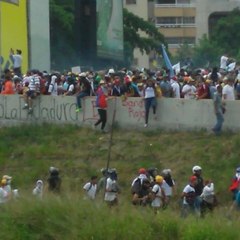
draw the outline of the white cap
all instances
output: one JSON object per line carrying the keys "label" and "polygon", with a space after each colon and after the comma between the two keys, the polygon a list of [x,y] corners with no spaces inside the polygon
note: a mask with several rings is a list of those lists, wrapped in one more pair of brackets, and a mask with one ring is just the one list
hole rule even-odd
{"label": "white cap", "polygon": [[199,171],[203,169],[201,167],[196,165],[196,167],[195,165],[192,169],[192,172],[195,173],[197,171]]}
{"label": "white cap", "polygon": [[114,69],[109,69],[108,74],[112,74],[115,73]]}

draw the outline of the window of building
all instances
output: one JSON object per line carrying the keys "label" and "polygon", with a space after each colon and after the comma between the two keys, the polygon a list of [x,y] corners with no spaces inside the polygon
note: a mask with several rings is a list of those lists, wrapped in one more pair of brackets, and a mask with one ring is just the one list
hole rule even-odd
{"label": "window of building", "polygon": [[168,44],[195,44],[196,40],[195,37],[165,37],[165,41],[166,40]]}
{"label": "window of building", "polygon": [[193,1],[191,0],[157,0],[156,3],[159,4],[189,4]]}
{"label": "window of building", "polygon": [[136,4],[137,0],[126,0],[126,4]]}
{"label": "window of building", "polygon": [[190,24],[195,24],[195,17],[157,17],[156,19],[156,23],[159,24],[175,24],[179,25]]}

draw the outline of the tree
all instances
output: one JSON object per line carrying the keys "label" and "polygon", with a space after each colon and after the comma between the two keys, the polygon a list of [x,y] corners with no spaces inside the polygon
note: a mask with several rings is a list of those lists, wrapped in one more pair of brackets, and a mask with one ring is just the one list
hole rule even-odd
{"label": "tree", "polygon": [[[161,47],[161,43],[165,43],[164,37],[152,23],[144,20],[144,19],[137,16],[130,12],[126,9],[124,7],[123,12],[123,18],[124,36],[124,40],[125,58],[129,58],[129,54],[133,59],[133,52],[135,48],[139,48],[142,53],[147,52],[145,53],[150,53],[151,50],[155,50],[159,52]],[[144,32],[146,36],[146,37],[141,36],[139,32]]]}
{"label": "tree", "polygon": [[70,66],[73,61],[74,61],[75,57],[74,44],[75,44],[74,39],[74,33],[73,29],[74,23],[74,0],[50,0],[50,36],[51,52],[52,68],[57,69],[63,69]]}
{"label": "tree", "polygon": [[240,33],[239,31],[240,27],[240,10],[237,8],[232,11],[225,17],[221,18],[217,23],[213,31],[213,34],[211,35],[210,42],[215,44],[219,46],[222,53],[226,52],[230,55],[236,58],[239,53]]}

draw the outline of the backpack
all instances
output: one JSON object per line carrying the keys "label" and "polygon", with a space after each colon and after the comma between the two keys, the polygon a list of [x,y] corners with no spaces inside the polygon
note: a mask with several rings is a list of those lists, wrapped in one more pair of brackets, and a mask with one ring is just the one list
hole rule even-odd
{"label": "backpack", "polygon": [[141,190],[142,184],[141,183],[141,179],[139,178],[137,178],[131,187],[131,194],[133,194],[137,193]]}

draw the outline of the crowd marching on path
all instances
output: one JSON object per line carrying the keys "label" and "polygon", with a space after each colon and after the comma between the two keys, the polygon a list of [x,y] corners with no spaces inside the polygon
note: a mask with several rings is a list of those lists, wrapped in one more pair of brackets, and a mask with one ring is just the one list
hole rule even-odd
{"label": "crowd marching on path", "polygon": [[107,99],[112,96],[121,97],[123,101],[130,97],[140,97],[144,99],[145,113],[145,120],[144,127],[148,127],[148,122],[149,112],[151,107],[155,116],[157,108],[157,98],[179,98],[200,100],[203,99],[212,99],[213,101],[216,118],[216,124],[211,130],[217,135],[221,133],[222,125],[224,121],[224,114],[226,110],[226,101],[236,100],[240,100],[240,77],[239,66],[230,58],[225,54],[220,58],[220,67],[214,67],[211,69],[180,69],[172,76],[172,71],[164,67],[156,70],[144,69],[139,69],[135,68],[130,70],[126,68],[118,69],[111,68],[106,70],[81,72],[77,73],[67,72],[62,73],[58,72],[47,73],[46,71],[41,71],[34,69],[22,74],[21,67],[22,55],[19,49],[15,55],[11,48],[10,56],[15,64],[13,69],[5,69],[3,75],[1,76],[0,89],[1,94],[21,94],[25,103],[24,107],[31,115],[33,112],[33,103],[34,99],[41,94],[46,95],[59,96],[57,95],[75,96],[76,100],[76,112],[82,112],[82,102],[86,96],[96,96],[96,107],[98,108],[99,120],[95,123],[95,127],[101,124],[101,130],[104,131],[107,119]]}
{"label": "crowd marching on path", "polygon": [[[129,189],[123,189],[131,194],[131,199],[129,199],[134,207],[147,207],[152,210],[155,214],[159,214],[163,210],[167,208],[172,208],[174,201],[180,202],[180,216],[185,219],[190,213],[198,217],[204,217],[207,213],[212,213],[214,209],[218,204],[218,200],[215,194],[214,184],[211,179],[204,180],[202,176],[202,168],[196,164],[192,169],[192,173],[189,178],[188,181],[179,196],[177,196],[175,181],[172,175],[171,169],[164,169],[160,171],[156,168],[148,168],[150,169],[141,168],[138,170],[138,174],[129,185]],[[118,174],[116,169],[112,168],[106,169],[106,168],[101,169],[102,176],[100,179],[96,176],[92,176],[89,181],[83,185],[83,200],[93,202],[93,203],[99,201],[100,197],[104,196],[104,201],[109,207],[113,207],[119,205],[119,196],[123,190],[119,187],[118,180]],[[48,186],[44,188],[44,181],[39,179],[36,183],[36,185],[32,191],[33,198],[40,200],[46,199],[46,194],[51,193],[58,195],[61,193],[61,185],[62,181],[59,169],[55,167],[49,167],[49,176],[46,181]],[[13,199],[21,199],[21,195],[17,189],[12,190],[11,186],[12,176],[4,175],[1,180],[0,195],[0,205],[5,204]],[[229,187],[229,192],[232,193],[232,203],[229,211],[236,210],[240,210],[240,167],[237,167],[231,183]]]}

